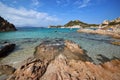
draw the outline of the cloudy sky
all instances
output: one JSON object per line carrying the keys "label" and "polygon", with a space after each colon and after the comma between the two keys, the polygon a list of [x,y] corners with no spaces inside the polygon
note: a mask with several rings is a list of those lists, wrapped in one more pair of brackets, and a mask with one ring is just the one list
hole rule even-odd
{"label": "cloudy sky", "polygon": [[49,25],[53,25],[64,24],[71,20],[80,20],[87,23],[100,23],[104,20],[106,19],[110,20],[114,19],[118,17],[120,17],[120,0],[0,0],[0,16],[4,17],[6,19],[10,22],[14,24],[18,27],[30,26],[33,27],[46,27]]}

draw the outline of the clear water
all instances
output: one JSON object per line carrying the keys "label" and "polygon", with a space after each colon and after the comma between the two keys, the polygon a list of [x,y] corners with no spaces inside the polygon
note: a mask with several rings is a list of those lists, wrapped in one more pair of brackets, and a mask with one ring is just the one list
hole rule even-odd
{"label": "clear water", "polygon": [[101,54],[109,58],[115,57],[120,58],[120,46],[118,46],[110,44],[111,41],[120,41],[116,39],[114,39],[108,36],[98,35],[89,34],[83,33],[78,33],[76,30],[78,29],[58,29],[52,28],[54,29],[46,28],[18,28],[18,31],[12,32],[1,32],[0,35],[0,45],[5,42],[5,41],[14,43],[16,44],[16,48],[11,54],[6,57],[2,59],[1,59],[0,63],[3,64],[7,64],[15,66],[15,67],[19,65],[16,64],[19,63],[31,56],[33,55],[36,46],[39,45],[42,40],[58,38],[62,38],[74,41],[75,42],[81,46],[82,48],[86,50],[88,55],[93,59],[95,63],[99,63],[99,61],[97,59],[97,54]]}

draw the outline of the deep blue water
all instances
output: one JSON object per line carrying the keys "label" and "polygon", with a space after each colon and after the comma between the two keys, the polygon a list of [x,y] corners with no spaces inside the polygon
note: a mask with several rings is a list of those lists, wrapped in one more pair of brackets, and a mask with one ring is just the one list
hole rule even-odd
{"label": "deep blue water", "polygon": [[16,48],[14,52],[2,60],[1,62],[6,63],[16,63],[15,61],[19,62],[20,61],[25,59],[34,53],[34,48],[38,45],[39,45],[42,40],[50,39],[61,38],[71,40],[75,42],[81,46],[82,48],[86,50],[88,55],[96,62],[100,62],[97,60],[98,56],[96,55],[101,54],[109,58],[111,58],[115,57],[120,58],[120,46],[113,45],[109,42],[114,41],[120,41],[120,40],[114,39],[108,36],[98,35],[93,34],[79,33],[76,31],[79,29],[69,29],[47,28],[33,28],[35,27],[29,28],[31,27],[27,28],[23,27],[25,28],[16,28],[18,29],[17,31],[9,32],[0,32],[0,44],[4,43],[5,41],[14,43],[16,44]]}

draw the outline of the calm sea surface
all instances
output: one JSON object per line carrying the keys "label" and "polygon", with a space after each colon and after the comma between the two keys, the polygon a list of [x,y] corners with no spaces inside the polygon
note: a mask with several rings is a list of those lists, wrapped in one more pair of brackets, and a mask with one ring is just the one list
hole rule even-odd
{"label": "calm sea surface", "polygon": [[120,41],[120,40],[114,39],[108,36],[98,35],[93,34],[79,33],[76,30],[78,29],[58,29],[52,28],[54,29],[46,28],[18,28],[18,31],[12,32],[1,32],[0,35],[0,45],[5,42],[5,41],[14,43],[16,44],[16,48],[11,54],[4,58],[0,60],[0,63],[3,64],[7,64],[11,65],[16,66],[15,64],[16,64],[28,58],[28,57],[32,56],[35,50],[34,48],[38,45],[39,45],[41,41],[48,39],[62,38],[64,39],[71,40],[75,42],[81,46],[82,48],[86,50],[88,55],[93,59],[95,63],[99,63],[99,61],[97,59],[99,56],[96,55],[101,54],[106,57],[111,58],[115,57],[120,58],[120,46],[118,46],[110,44],[111,41]]}

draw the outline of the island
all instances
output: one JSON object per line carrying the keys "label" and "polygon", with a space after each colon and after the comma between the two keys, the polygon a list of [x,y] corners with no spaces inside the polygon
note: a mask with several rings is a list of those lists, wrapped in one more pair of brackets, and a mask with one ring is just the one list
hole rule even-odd
{"label": "island", "polygon": [[97,27],[99,25],[97,24],[90,24],[83,22],[79,20],[72,20],[70,21],[64,25],[60,25],[54,26],[55,25],[50,25],[49,28],[82,28],[93,27]]}
{"label": "island", "polygon": [[8,21],[3,18],[0,16],[0,32],[11,31],[16,31],[17,30],[13,24],[8,22]]}

